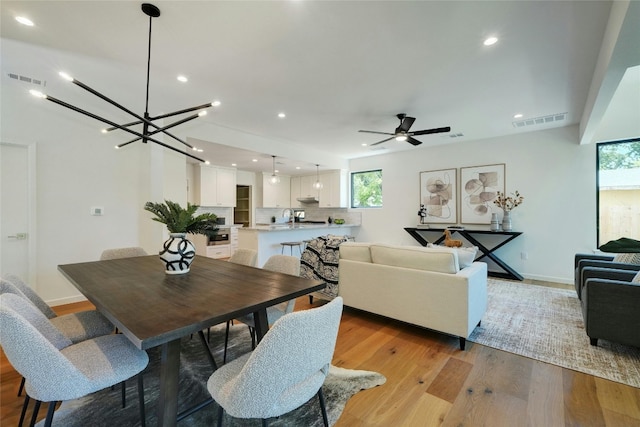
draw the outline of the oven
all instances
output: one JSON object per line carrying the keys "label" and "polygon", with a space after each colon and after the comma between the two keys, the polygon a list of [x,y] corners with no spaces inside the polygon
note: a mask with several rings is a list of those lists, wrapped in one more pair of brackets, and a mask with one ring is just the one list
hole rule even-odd
{"label": "oven", "polygon": [[216,235],[208,238],[208,246],[215,245],[226,245],[230,244],[230,228],[226,227],[219,227]]}

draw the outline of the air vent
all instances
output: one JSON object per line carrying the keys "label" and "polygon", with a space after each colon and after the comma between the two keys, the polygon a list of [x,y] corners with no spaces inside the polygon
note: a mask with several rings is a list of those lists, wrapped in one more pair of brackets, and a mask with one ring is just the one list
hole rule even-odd
{"label": "air vent", "polygon": [[553,123],[560,121],[562,121],[566,119],[567,112],[563,112],[565,113],[560,113],[534,118],[525,119],[513,122],[513,126],[516,128],[521,128],[527,126],[539,125]]}
{"label": "air vent", "polygon": [[452,133],[447,136],[450,138],[457,138],[465,136],[463,135],[465,134],[459,132],[457,133]]}
{"label": "air vent", "polygon": [[9,78],[22,82],[30,84],[32,84],[44,87],[46,86],[46,81],[39,79],[34,78],[13,73],[8,73]]}
{"label": "air vent", "polygon": [[372,151],[376,151],[387,150],[388,148],[384,146],[374,146],[376,147],[371,147],[370,150]]}

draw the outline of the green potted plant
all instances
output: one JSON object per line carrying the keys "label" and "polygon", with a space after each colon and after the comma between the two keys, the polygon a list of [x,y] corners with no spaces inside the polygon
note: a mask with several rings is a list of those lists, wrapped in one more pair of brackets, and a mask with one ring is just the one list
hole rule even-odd
{"label": "green potted plant", "polygon": [[201,234],[214,237],[218,230],[215,214],[211,213],[195,214],[199,206],[188,203],[186,209],[174,202],[165,199],[164,203],[146,202],[144,209],[154,214],[153,220],[165,224],[170,234],[170,238],[163,244],[163,249],[160,253],[160,258],[165,262],[166,274],[181,274],[189,272],[191,263],[195,256],[195,247],[189,240],[185,238],[186,234]]}

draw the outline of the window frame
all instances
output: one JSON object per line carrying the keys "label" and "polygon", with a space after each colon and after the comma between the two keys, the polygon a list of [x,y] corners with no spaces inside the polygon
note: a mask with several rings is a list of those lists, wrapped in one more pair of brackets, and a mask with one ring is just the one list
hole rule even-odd
{"label": "window frame", "polygon": [[[379,209],[383,207],[382,196],[382,180],[383,168],[376,168],[374,169],[363,170],[357,171],[351,171],[349,175],[349,205],[350,209]],[[380,191],[381,197],[381,204],[378,206],[354,206],[354,176],[373,172],[379,172],[381,177]]]}
{"label": "window frame", "polygon": [[629,139],[609,141],[604,141],[596,143],[596,159],[595,163],[596,171],[596,187],[595,185],[596,207],[595,217],[596,225],[596,247],[598,248],[605,243],[600,241],[601,230],[600,217],[600,162],[601,148],[606,146],[613,145],[636,142],[640,142],[640,138],[631,138]]}

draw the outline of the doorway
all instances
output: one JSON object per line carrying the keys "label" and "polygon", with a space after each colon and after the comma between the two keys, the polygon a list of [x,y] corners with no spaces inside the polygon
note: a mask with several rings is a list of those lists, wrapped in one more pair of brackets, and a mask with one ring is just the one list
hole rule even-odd
{"label": "doorway", "polygon": [[0,143],[0,272],[4,274],[10,273],[18,276],[35,287],[35,272],[33,271],[35,251],[34,243],[35,205],[35,146]]}
{"label": "doorway", "polygon": [[243,227],[250,227],[252,218],[251,217],[251,210],[252,206],[251,201],[251,186],[245,185],[236,185],[236,206],[234,209],[234,224],[243,224]]}

